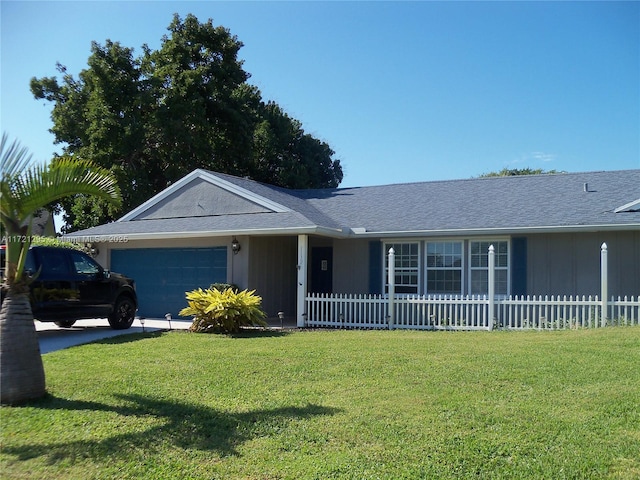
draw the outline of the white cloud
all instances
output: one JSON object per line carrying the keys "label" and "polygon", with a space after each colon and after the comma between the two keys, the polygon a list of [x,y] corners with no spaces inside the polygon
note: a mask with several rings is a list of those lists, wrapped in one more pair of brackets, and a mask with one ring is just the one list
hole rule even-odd
{"label": "white cloud", "polygon": [[541,152],[532,152],[529,154],[529,158],[536,161],[549,162],[554,161],[556,158],[556,154]]}
{"label": "white cloud", "polygon": [[523,153],[507,164],[514,168],[521,166],[535,168],[536,164],[541,163],[547,163],[556,161],[558,155],[551,153],[547,153],[540,151],[534,151],[536,152]]}

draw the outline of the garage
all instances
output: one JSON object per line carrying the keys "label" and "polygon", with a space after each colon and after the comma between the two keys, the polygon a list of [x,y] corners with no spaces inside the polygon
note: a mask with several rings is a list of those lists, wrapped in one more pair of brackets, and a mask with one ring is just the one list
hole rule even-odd
{"label": "garage", "polygon": [[149,248],[121,250],[115,249],[111,251],[111,270],[129,276],[135,280],[139,304],[138,316],[152,318],[163,318],[167,312],[176,317],[182,308],[186,307],[185,292],[198,288],[207,288],[213,283],[223,283],[227,281],[227,247],[214,247],[212,248]]}

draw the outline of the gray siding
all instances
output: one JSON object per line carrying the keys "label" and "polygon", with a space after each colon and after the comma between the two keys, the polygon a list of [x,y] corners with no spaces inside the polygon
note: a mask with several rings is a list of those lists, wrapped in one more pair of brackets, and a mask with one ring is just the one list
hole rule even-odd
{"label": "gray siding", "polygon": [[[530,295],[600,295],[600,248],[603,242],[608,246],[609,280],[609,294],[617,296],[640,296],[640,231],[614,232],[527,235],[526,293]],[[367,240],[334,240],[334,275],[333,279],[334,293],[345,293],[360,294],[369,293],[369,282],[370,270]],[[465,240],[464,268],[467,276],[468,241]],[[466,292],[468,282],[464,281],[464,287]]]}
{"label": "gray siding", "polygon": [[538,295],[600,295],[600,248],[603,243],[607,243],[608,249],[609,277],[609,294],[614,295],[640,295],[640,231],[614,232],[568,234],[550,234],[532,235],[528,237],[527,278],[528,293]]}
{"label": "gray siding", "polygon": [[251,237],[249,263],[248,286],[250,290],[256,289],[256,294],[261,296],[263,300],[263,307],[269,318],[276,318],[279,311],[283,311],[287,317],[295,317],[296,313],[297,255],[297,237],[275,237]]}
{"label": "gray siding", "polygon": [[334,293],[364,294],[369,293],[369,240],[336,240],[333,244],[334,249],[333,253],[334,257],[333,286]]}

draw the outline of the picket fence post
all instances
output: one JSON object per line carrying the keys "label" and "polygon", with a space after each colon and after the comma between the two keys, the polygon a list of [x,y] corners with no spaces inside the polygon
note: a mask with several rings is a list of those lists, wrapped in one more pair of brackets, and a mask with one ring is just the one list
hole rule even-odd
{"label": "picket fence post", "polygon": [[608,299],[607,301],[608,293],[608,248],[606,243],[603,243],[601,247],[601,297],[602,307],[601,318],[601,325],[602,327],[606,326],[607,321],[608,317]]}
{"label": "picket fence post", "polygon": [[389,323],[389,329],[393,329],[395,320],[395,252],[393,248],[390,248],[388,254],[388,262],[389,266],[388,273],[388,301]]}
{"label": "picket fence post", "polygon": [[489,330],[493,330],[494,325],[495,307],[495,250],[493,245],[490,244],[488,252],[488,298],[489,296],[488,312]]}

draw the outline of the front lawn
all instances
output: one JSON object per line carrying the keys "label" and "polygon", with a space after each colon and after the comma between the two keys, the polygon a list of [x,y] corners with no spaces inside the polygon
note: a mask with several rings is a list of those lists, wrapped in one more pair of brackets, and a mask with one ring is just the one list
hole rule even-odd
{"label": "front lawn", "polygon": [[48,354],[43,356],[50,397],[26,406],[2,408],[0,472],[3,479],[343,479],[522,478],[628,479],[640,477],[640,327],[548,332],[305,331],[289,333],[251,333],[232,337],[176,332],[129,335]]}

